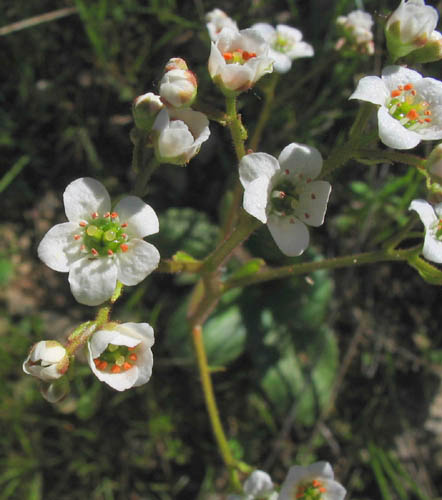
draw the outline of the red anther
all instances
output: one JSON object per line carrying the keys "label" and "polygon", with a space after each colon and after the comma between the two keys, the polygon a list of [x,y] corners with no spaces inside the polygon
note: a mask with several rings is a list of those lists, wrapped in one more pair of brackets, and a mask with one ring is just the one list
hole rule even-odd
{"label": "red anther", "polygon": [[122,233],[121,236],[122,238],[126,239],[128,237],[126,233]]}
{"label": "red anther", "polygon": [[391,97],[397,97],[401,95],[401,91],[396,89],[391,92]]}
{"label": "red anther", "polygon": [[250,52],[244,51],[242,55],[243,55],[243,59],[246,61],[252,58],[256,57],[256,53],[252,52]]}
{"label": "red anther", "polygon": [[412,109],[407,113],[406,117],[411,120],[416,120],[419,116],[418,112],[414,109]]}
{"label": "red anther", "polygon": [[412,89],[413,89],[413,84],[409,83],[404,86],[404,90],[408,91]]}
{"label": "red anther", "polygon": [[134,353],[132,353],[128,356],[130,360],[135,361],[137,360],[137,355]]}
{"label": "red anther", "polygon": [[99,216],[98,212],[93,212],[91,215],[92,218],[95,219],[99,217]]}
{"label": "red anther", "polygon": [[110,212],[106,212],[103,217],[106,218],[110,217],[111,213],[110,215]]}
{"label": "red anther", "polygon": [[226,52],[222,54],[225,60],[225,61],[229,61],[233,59],[233,54],[230,52]]}
{"label": "red anther", "polygon": [[109,248],[107,252],[109,256],[111,256],[115,253],[110,249]]}
{"label": "red anther", "polygon": [[285,174],[288,175],[289,175],[290,171],[287,169],[285,169]]}
{"label": "red anther", "polygon": [[133,366],[132,364],[128,362],[124,362],[124,364],[122,366],[123,370],[127,371],[128,370],[132,368]]}
{"label": "red anther", "polygon": [[325,493],[327,491],[325,487],[320,487],[319,490],[321,493]]}
{"label": "red anther", "polygon": [[113,212],[109,215],[111,215],[111,218],[116,218],[118,217],[118,213],[117,212]]}
{"label": "red anther", "polygon": [[99,358],[95,358],[94,360],[93,358],[93,361],[96,366],[97,368],[100,363],[101,362]]}
{"label": "red anther", "polygon": [[97,256],[98,255],[98,251],[94,248],[93,249],[92,247],[91,252],[94,256]]}
{"label": "red anther", "polygon": [[125,223],[121,224],[121,228],[124,228],[128,226],[128,224],[126,221]]}
{"label": "red anther", "polygon": [[428,123],[429,123],[433,120],[430,118],[425,118],[424,121]]}
{"label": "red anther", "polygon": [[414,90],[411,90],[411,94],[414,96],[416,96],[417,93],[416,90],[412,89]]}
{"label": "red anther", "polygon": [[100,362],[97,366],[98,369],[101,370],[105,370],[107,368],[108,364],[108,362],[107,362],[103,360],[104,361],[100,361]]}
{"label": "red anther", "polygon": [[129,248],[127,244],[123,243],[125,244],[121,244],[120,247],[122,251],[123,252],[127,252]]}
{"label": "red anther", "polygon": [[315,479],[312,482],[313,487],[317,488],[321,486],[322,486],[321,482]]}
{"label": "red anther", "polygon": [[115,374],[115,373],[119,373],[121,372],[121,368],[117,365],[113,365],[111,369],[111,372]]}
{"label": "red anther", "polygon": [[79,224],[81,227],[85,227],[87,226],[87,222],[83,221],[79,222]]}
{"label": "red anther", "polygon": [[313,192],[311,195],[311,199],[316,199],[316,196]]}
{"label": "red anther", "polygon": [[75,240],[79,240],[81,237],[81,235],[75,234],[74,237]]}
{"label": "red anther", "polygon": [[432,113],[431,110],[426,110],[424,113],[424,115],[429,116],[431,116]]}
{"label": "red anther", "polygon": [[304,213],[305,218],[308,219],[310,216],[308,213]]}

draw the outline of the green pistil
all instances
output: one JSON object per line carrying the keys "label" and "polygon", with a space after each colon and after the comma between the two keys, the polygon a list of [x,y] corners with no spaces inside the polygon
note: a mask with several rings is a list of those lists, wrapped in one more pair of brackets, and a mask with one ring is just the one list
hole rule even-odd
{"label": "green pistil", "polygon": [[280,35],[278,35],[272,47],[275,51],[278,51],[284,53],[287,51],[288,40]]}
{"label": "green pistil", "polygon": [[109,344],[107,348],[99,357],[100,361],[105,361],[111,364],[117,364],[118,366],[122,366],[130,352],[128,347],[126,346],[117,345]]}
{"label": "green pistil", "polygon": [[312,484],[298,488],[298,492],[294,498],[294,500],[322,500],[323,497],[321,492],[318,487],[314,486]]}
{"label": "green pistil", "polygon": [[271,211],[279,215],[293,215],[295,210],[298,205],[299,201],[296,191],[295,186],[291,182],[287,181],[283,181],[274,187],[272,191],[270,201],[271,207]]}
{"label": "green pistil", "polygon": [[112,254],[121,250],[120,246],[126,241],[123,229],[120,224],[108,218],[95,218],[90,224],[86,226],[83,238],[83,243],[87,251],[90,252],[96,251],[101,256],[107,256]]}

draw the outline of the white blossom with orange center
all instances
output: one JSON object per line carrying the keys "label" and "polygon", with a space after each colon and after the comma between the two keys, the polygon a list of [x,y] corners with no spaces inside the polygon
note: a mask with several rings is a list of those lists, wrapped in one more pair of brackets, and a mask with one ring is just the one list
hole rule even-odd
{"label": "white blossom with orange center", "polygon": [[38,254],[42,261],[52,269],[61,272],[69,272],[69,281],[72,293],[78,302],[92,306],[99,305],[112,296],[118,279],[124,285],[132,286],[138,284],[158,266],[160,258],[158,250],[152,245],[142,239],[159,231],[158,219],[153,209],[136,196],[125,197],[111,211],[111,202],[108,192],[101,183],[91,178],[79,178],[68,185],[63,195],[66,216],[69,222],[58,224],[48,231],[39,245]]}
{"label": "white blossom with orange center", "polygon": [[273,60],[269,55],[269,45],[256,30],[249,29],[237,31],[228,28],[224,28],[219,35],[214,43],[212,42],[208,65],[210,75],[212,79],[220,88],[226,94],[237,94],[251,88],[264,74],[273,72]]}
{"label": "white blossom with orange center", "polygon": [[274,71],[278,73],[285,73],[289,71],[292,65],[292,61],[299,58],[314,56],[314,50],[311,45],[302,40],[303,36],[301,31],[293,27],[281,24],[274,27],[267,23],[257,23],[250,28],[256,30],[270,46],[269,55],[274,61]]}
{"label": "white blossom with orange center", "polygon": [[254,153],[244,156],[240,163],[239,170],[240,180],[244,188],[244,199],[243,204],[244,210],[262,222],[267,224],[274,241],[283,253],[289,256],[297,256],[303,253],[308,246],[310,237],[306,225],[317,227],[323,224],[331,187],[328,182],[314,179],[319,175],[322,168],[322,157],[318,150],[306,145],[292,143],[284,148],[278,159],[266,153]]}
{"label": "white blossom with orange center", "polygon": [[341,484],[334,480],[334,475],[332,467],[328,462],[320,461],[306,467],[294,466],[290,468],[287,476],[282,485],[278,500],[343,500],[346,494],[346,490]]}
{"label": "white blossom with orange center", "polygon": [[397,149],[410,149],[418,145],[421,140],[437,140],[442,138],[442,82],[433,78],[425,78],[417,72],[400,66],[388,66],[382,72],[381,78],[374,76],[368,76],[361,79],[350,99],[357,99],[373,103],[379,106],[378,115],[379,137],[386,146]]}
{"label": "white blossom with orange center", "polygon": [[152,373],[153,359],[151,348],[154,343],[154,331],[148,323],[124,323],[116,325],[108,325],[105,329],[95,332],[88,341],[88,361],[91,369],[98,379],[119,391],[142,385],[149,381]]}
{"label": "white blossom with orange center", "polygon": [[413,210],[417,212],[421,220],[425,227],[425,237],[422,252],[423,256],[430,261],[441,264],[442,262],[442,202],[434,206],[424,200],[418,199],[412,201],[408,210]]}

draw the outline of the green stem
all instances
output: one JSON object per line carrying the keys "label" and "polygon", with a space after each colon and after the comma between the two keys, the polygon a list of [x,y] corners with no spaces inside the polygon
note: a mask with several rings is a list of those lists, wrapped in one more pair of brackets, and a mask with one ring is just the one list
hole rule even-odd
{"label": "green stem", "polygon": [[339,268],[357,266],[385,261],[404,261],[416,252],[416,248],[402,250],[382,250],[326,259],[320,261],[308,262],[273,268],[268,268],[259,272],[254,275],[234,280],[227,280],[224,286],[224,291],[237,287],[242,287],[271,280],[284,278],[290,276],[305,274],[323,269],[335,269]]}
{"label": "green stem", "polygon": [[422,166],[425,160],[418,156],[393,150],[374,150],[359,148],[355,153],[356,157],[362,160],[372,160],[380,163],[383,162],[395,162],[409,165],[413,166],[418,167]]}
{"label": "green stem", "polygon": [[270,116],[271,111],[274,100],[275,94],[275,89],[277,84],[279,80],[279,73],[272,73],[268,86],[264,88],[264,105],[261,110],[259,118],[251,140],[249,146],[254,152],[257,149],[260,141],[263,130]]}
{"label": "green stem", "polygon": [[202,327],[199,325],[194,325],[192,329],[192,334],[193,342],[197,358],[201,382],[203,390],[206,405],[212,428],[217,444],[226,467],[230,470],[232,483],[235,488],[241,490],[241,485],[235,469],[234,471],[236,461],[232,455],[222,424],[220,418],[214,392],[202,336]]}

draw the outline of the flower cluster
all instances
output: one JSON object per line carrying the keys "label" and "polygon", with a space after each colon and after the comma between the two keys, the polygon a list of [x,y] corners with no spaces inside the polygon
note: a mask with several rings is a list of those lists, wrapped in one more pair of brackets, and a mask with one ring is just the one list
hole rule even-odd
{"label": "flower cluster", "polygon": [[359,10],[350,12],[347,16],[339,16],[336,21],[337,25],[342,31],[343,37],[339,39],[336,45],[336,49],[340,50],[345,46],[364,54],[372,55],[374,52],[374,46],[372,29],[373,23],[372,17],[369,13]]}

